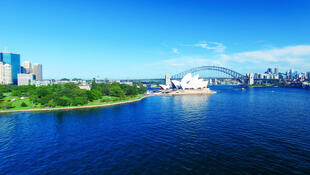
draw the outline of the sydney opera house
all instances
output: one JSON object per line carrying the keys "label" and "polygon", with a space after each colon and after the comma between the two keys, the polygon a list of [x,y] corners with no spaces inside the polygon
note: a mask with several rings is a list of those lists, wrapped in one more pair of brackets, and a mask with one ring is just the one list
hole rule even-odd
{"label": "sydney opera house", "polygon": [[208,88],[208,81],[202,80],[204,79],[199,79],[199,75],[198,74],[194,76],[193,77],[191,73],[187,73],[181,80],[181,81],[176,80],[172,80],[170,83],[170,79],[165,85],[160,85],[161,89],[165,92],[171,94],[211,94],[216,93]]}

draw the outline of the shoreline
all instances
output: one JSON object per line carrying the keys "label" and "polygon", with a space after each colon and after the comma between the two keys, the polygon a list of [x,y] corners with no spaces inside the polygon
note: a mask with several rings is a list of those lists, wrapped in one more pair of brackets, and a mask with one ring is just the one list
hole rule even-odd
{"label": "shoreline", "polygon": [[0,115],[3,114],[13,113],[28,112],[35,112],[54,111],[60,111],[71,110],[80,109],[95,108],[99,108],[109,106],[119,105],[124,104],[137,102],[143,99],[148,97],[159,96],[169,96],[188,95],[211,95],[216,93],[215,91],[211,91],[207,93],[181,93],[163,94],[157,94],[145,95],[139,98],[125,101],[121,101],[112,103],[99,104],[95,105],[74,106],[67,107],[49,108],[42,108],[26,109],[10,110],[6,110],[0,111]]}
{"label": "shoreline", "polygon": [[305,89],[307,88],[292,86],[243,86],[246,88],[292,88],[301,89]]}
{"label": "shoreline", "polygon": [[108,103],[96,105],[92,105],[76,106],[67,107],[51,108],[41,108],[29,109],[11,110],[6,110],[0,111],[0,115],[3,114],[10,113],[27,112],[36,112],[47,111],[70,110],[79,109],[94,108],[98,108],[102,107],[111,106],[117,105],[130,103],[137,102],[145,98],[153,96],[157,96],[155,95],[145,95],[141,97],[140,98],[131,100],[115,102],[113,103]]}
{"label": "shoreline", "polygon": [[181,90],[164,90],[160,91],[163,93],[160,95],[166,95],[164,96],[170,95],[168,96],[175,95],[211,95],[216,93],[216,91],[213,91],[209,88],[204,88],[202,89],[197,89],[185,90],[179,89]]}

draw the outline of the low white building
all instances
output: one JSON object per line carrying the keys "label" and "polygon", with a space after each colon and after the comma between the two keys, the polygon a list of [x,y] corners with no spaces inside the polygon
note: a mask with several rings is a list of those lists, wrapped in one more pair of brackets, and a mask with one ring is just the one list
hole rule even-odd
{"label": "low white building", "polygon": [[127,82],[120,82],[120,84],[126,84],[132,86],[133,84],[133,82],[125,81]]}
{"label": "low white building", "polygon": [[36,87],[41,86],[47,86],[53,84],[52,81],[48,80],[43,80],[41,81],[34,81],[34,84]]}
{"label": "low white building", "polygon": [[89,85],[80,85],[78,86],[80,89],[91,90],[91,86]]}
{"label": "low white building", "polygon": [[32,85],[34,83],[35,75],[33,74],[18,74],[18,78],[17,76],[18,82],[18,86],[27,85]]}

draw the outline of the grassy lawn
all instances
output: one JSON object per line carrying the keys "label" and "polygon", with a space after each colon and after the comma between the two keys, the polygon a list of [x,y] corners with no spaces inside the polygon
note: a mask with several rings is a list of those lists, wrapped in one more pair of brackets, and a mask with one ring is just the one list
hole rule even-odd
{"label": "grassy lawn", "polygon": [[[35,109],[39,109],[50,108],[52,107],[47,107],[39,105],[36,105],[32,104],[32,103],[28,97],[26,97],[23,99],[22,99],[19,97],[15,96],[11,96],[11,93],[5,93],[4,96],[4,102],[11,102],[13,107],[14,108],[6,109],[0,109],[0,111],[7,110],[16,110]],[[115,103],[119,102],[124,101],[134,100],[140,98],[144,96],[143,94],[139,94],[139,95],[132,97],[126,97],[121,99],[117,97],[107,96],[103,96],[102,99],[93,101],[86,104],[84,106],[100,105],[104,104]],[[52,108],[57,108],[71,107],[73,106],[57,106],[55,107]],[[20,105],[24,102],[26,105],[27,103],[27,107],[22,107],[22,105]]]}
{"label": "grassy lawn", "polygon": [[[5,101],[3,102],[11,102],[13,107],[14,108],[10,108],[10,110],[28,109],[32,106],[32,104],[30,100],[29,99],[29,98],[20,99],[19,97],[15,96],[11,96],[11,94],[9,93],[5,93],[4,96],[5,96],[3,100]],[[20,105],[24,102],[27,106],[28,107],[22,107],[22,105]]]}

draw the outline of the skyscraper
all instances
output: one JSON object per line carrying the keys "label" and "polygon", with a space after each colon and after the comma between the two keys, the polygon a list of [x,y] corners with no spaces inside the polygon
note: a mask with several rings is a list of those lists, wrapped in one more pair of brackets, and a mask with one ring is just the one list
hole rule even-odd
{"label": "skyscraper", "polygon": [[24,61],[23,66],[25,68],[26,72],[24,73],[32,73],[32,69],[31,62],[29,61]]}
{"label": "skyscraper", "polygon": [[4,84],[11,84],[13,83],[13,79],[11,78],[13,78],[12,73],[13,72],[12,67],[10,64],[4,64],[4,77],[3,81],[4,79]]}
{"label": "skyscraper", "polygon": [[295,78],[295,73],[294,69],[290,69],[289,72],[288,76],[289,74],[289,78]]}
{"label": "skyscraper", "polygon": [[41,81],[43,80],[42,69],[42,64],[35,63],[34,65],[33,63],[33,73],[35,74],[36,78],[36,80]]}
{"label": "skyscraper", "polygon": [[248,76],[248,85],[253,85],[254,83],[254,74],[253,73],[249,73]]}
{"label": "skyscraper", "polygon": [[170,87],[171,85],[170,74],[168,73],[166,73],[165,78],[165,85]]}
{"label": "skyscraper", "polygon": [[[17,84],[17,74],[21,72],[20,60],[20,56],[19,54],[11,53],[0,53],[0,61],[1,61],[5,64],[3,65],[7,64],[11,65],[11,70],[12,80],[13,84]],[[7,67],[8,69],[8,66]]]}
{"label": "skyscraper", "polygon": [[269,73],[272,74],[272,68],[268,68],[266,72],[264,73],[269,74]]}
{"label": "skyscraper", "polygon": [[3,62],[0,62],[0,84],[12,84],[12,66],[8,64],[4,64]]}
{"label": "skyscraper", "polygon": [[277,68],[274,69],[274,74],[278,75],[279,73],[279,69]]}

